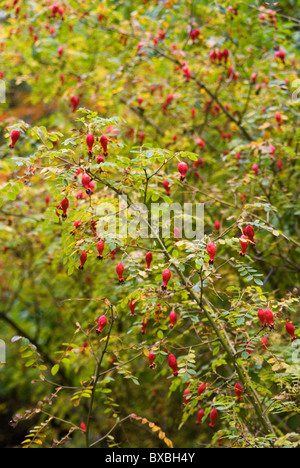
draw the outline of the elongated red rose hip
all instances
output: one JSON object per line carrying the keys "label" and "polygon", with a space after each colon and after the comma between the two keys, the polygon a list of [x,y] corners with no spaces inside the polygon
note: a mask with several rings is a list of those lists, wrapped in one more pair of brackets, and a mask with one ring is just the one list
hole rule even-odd
{"label": "elongated red rose hip", "polygon": [[103,253],[105,246],[104,242],[101,239],[97,244],[97,248],[99,256],[98,254],[97,259],[99,260],[103,260]]}
{"label": "elongated red rose hip", "polygon": [[122,283],[124,282],[124,280],[123,276],[125,269],[123,264],[121,263],[119,263],[116,268],[116,271],[119,277],[119,282]]}
{"label": "elongated red rose hip", "polygon": [[80,258],[80,264],[79,269],[82,270],[84,269],[84,266],[87,260],[87,253],[84,251],[82,251]]}
{"label": "elongated red rose hip", "polygon": [[184,399],[184,403],[183,401],[184,406],[186,406],[190,400],[190,397],[191,393],[188,387],[184,390],[184,395],[183,393]]}
{"label": "elongated red rose hip", "polygon": [[177,321],[177,315],[175,311],[171,311],[169,315],[170,325],[170,327],[173,327]]}
{"label": "elongated red rose hip", "polygon": [[115,259],[117,254],[117,248],[116,248],[112,251],[111,252],[111,259]]}
{"label": "elongated red rose hip", "polygon": [[104,135],[102,135],[100,139],[100,143],[103,149],[104,156],[107,156],[108,154],[108,141],[109,141],[107,137]]}
{"label": "elongated red rose hip", "polygon": [[182,162],[180,162],[178,166],[178,170],[181,176],[180,180],[183,181],[185,180],[188,169],[188,167],[186,163]]}
{"label": "elongated red rose hip", "polygon": [[252,166],[252,170],[255,176],[256,175],[257,175],[259,170],[259,166],[257,164],[253,164]]}
{"label": "elongated red rose hip", "polygon": [[78,168],[75,174],[74,177],[76,180],[78,177],[83,171],[80,167],[79,170]]}
{"label": "elongated red rose hip", "polygon": [[94,135],[91,133],[89,133],[86,138],[86,141],[88,148],[89,153],[92,154],[93,152],[93,148],[95,140]]}
{"label": "elongated red rose hip", "polygon": [[75,229],[78,229],[82,223],[82,220],[78,220],[76,221],[75,221],[73,225]]}
{"label": "elongated red rose hip", "polygon": [[160,319],[160,315],[162,312],[161,308],[161,304],[156,304],[156,308],[155,313],[156,316],[155,321],[159,321]]}
{"label": "elongated red rose hip", "polygon": [[81,226],[82,222],[81,218],[80,220],[75,221],[73,225],[74,229],[71,232],[72,235],[75,235],[75,231]]}
{"label": "elongated red rose hip", "polygon": [[163,280],[163,284],[162,288],[163,290],[167,290],[168,284],[171,278],[171,272],[169,268],[165,269],[162,275]]}
{"label": "elongated red rose hip", "polygon": [[75,113],[78,108],[79,104],[80,101],[78,97],[74,95],[73,94],[70,98],[70,103],[72,107],[72,108],[73,113],[74,111]]}
{"label": "elongated red rose hip", "polygon": [[198,37],[200,34],[200,29],[198,28],[194,29],[193,28],[190,32],[190,38],[191,38],[194,43],[195,41]]}
{"label": "elongated red rose hip", "polygon": [[87,192],[87,193],[90,197],[94,192],[95,187],[96,185],[94,181],[90,181]]}
{"label": "elongated red rose hip", "polygon": [[262,350],[265,351],[267,350],[268,342],[268,341],[267,337],[263,337],[262,340],[261,344],[262,346]]}
{"label": "elongated red rose hip", "polygon": [[142,131],[142,132],[139,133],[140,144],[143,145],[143,143],[146,137],[146,133]]}
{"label": "elongated red rose hip", "polygon": [[192,76],[192,74],[186,62],[184,62],[183,65],[182,69],[185,77],[186,78],[186,82],[189,82]]}
{"label": "elongated red rose hip", "polygon": [[210,414],[210,418],[211,422],[209,425],[210,427],[214,428],[218,418],[218,413],[216,409],[217,408],[213,408]]}
{"label": "elongated red rose hip", "polygon": [[261,322],[263,327],[265,327],[266,323],[266,319],[265,312],[263,309],[259,309],[258,314],[257,314],[259,319]]}
{"label": "elongated red rose hip", "polygon": [[271,310],[270,309],[266,309],[265,312],[265,317],[266,321],[268,324],[270,329],[274,329],[275,328],[274,323],[274,316]]}
{"label": "elongated red rose hip", "polygon": [[240,239],[241,248],[240,255],[244,257],[248,248],[249,244],[249,241],[247,237],[243,234]]}
{"label": "elongated red rose hip", "polygon": [[133,302],[132,299],[129,303],[129,307],[131,314],[131,316],[135,316],[136,315],[135,313],[135,309],[137,305],[137,302]]}
{"label": "elongated red rose hip", "polygon": [[148,318],[144,318],[144,319],[141,323],[141,333],[144,334],[146,333],[146,330],[149,322]]}
{"label": "elongated red rose hip", "polygon": [[166,111],[168,107],[169,107],[172,102],[174,98],[174,94],[169,94],[171,95],[168,95],[164,104],[163,105],[163,110]]}
{"label": "elongated red rose hip", "polygon": [[245,348],[249,356],[253,355],[252,354],[252,350],[253,352],[254,346],[253,344],[250,340],[246,345],[246,347]]}
{"label": "elongated red rose hip", "polygon": [[286,322],[286,329],[287,333],[291,335],[292,339],[292,341],[296,340],[295,329],[292,323],[288,322]]}
{"label": "elongated red rose hip", "polygon": [[14,149],[16,144],[20,137],[20,131],[16,130],[13,130],[10,135],[11,141],[11,142],[9,146],[10,148]]}
{"label": "elongated red rose hip", "polygon": [[58,57],[61,58],[64,52],[64,50],[63,46],[60,46],[58,49]]}
{"label": "elongated red rose hip", "polygon": [[82,176],[82,184],[86,190],[87,191],[89,190],[90,178],[88,174],[84,172]]}
{"label": "elongated red rose hip", "polygon": [[203,409],[200,409],[197,415],[197,417],[196,424],[200,424],[202,422],[203,416],[204,418],[205,413]]}
{"label": "elongated red rose hip", "polygon": [[152,369],[156,367],[155,363],[154,362],[156,358],[156,354],[155,354],[151,351],[150,351],[148,356],[149,366]]}
{"label": "elongated red rose hip", "polygon": [[69,202],[67,198],[66,197],[60,202],[60,206],[63,212],[62,215],[63,218],[66,218],[67,216],[67,211],[69,206]]}
{"label": "elongated red rose hip", "polygon": [[151,268],[151,264],[153,260],[153,256],[151,252],[147,252],[146,257],[145,255],[146,265],[147,270],[150,270]]}
{"label": "elongated red rose hip", "polygon": [[80,425],[80,429],[81,428],[83,432],[86,432],[87,428],[85,423],[82,422]]}
{"label": "elongated red rose hip", "polygon": [[216,246],[213,242],[209,242],[207,246],[207,253],[208,253],[210,258],[209,260],[209,264],[212,265],[214,264],[216,252]]}
{"label": "elongated red rose hip", "polygon": [[178,375],[177,365],[177,361],[176,357],[172,354],[171,353],[168,357],[168,366],[172,369],[174,377]]}
{"label": "elongated red rose hip", "polygon": [[99,154],[97,158],[97,164],[101,164],[105,162],[104,156],[101,154]]}
{"label": "elongated red rose hip", "polygon": [[279,171],[282,171],[283,167],[283,162],[281,159],[277,161],[277,167]]}
{"label": "elongated red rose hip", "polygon": [[90,228],[92,232],[93,236],[97,236],[97,221],[96,221],[93,219],[91,219],[90,224]]}
{"label": "elongated red rose hip", "polygon": [[220,234],[221,224],[217,219],[215,222],[215,228],[218,234],[219,232]]}
{"label": "elongated red rose hip", "polygon": [[206,390],[206,384],[203,382],[198,388],[197,394],[199,398]]}
{"label": "elongated red rose hip", "polygon": [[52,17],[55,17],[56,15],[59,11],[59,5],[55,4],[50,7],[50,8],[52,11]]}
{"label": "elongated red rose hip", "polygon": [[170,182],[166,180],[164,180],[163,185],[166,191],[166,195],[169,196],[170,196],[171,192],[170,187]]}
{"label": "elongated red rose hip", "polygon": [[247,225],[243,230],[243,234],[246,235],[251,242],[256,243],[256,241],[254,239],[255,232],[254,228],[250,225]]}
{"label": "elongated red rose hip", "polygon": [[276,58],[278,58],[283,62],[281,63],[285,64],[285,58],[286,54],[284,50],[280,50],[275,53]]}
{"label": "elongated red rose hip", "polygon": [[240,384],[241,383],[236,383],[235,387],[234,388],[235,393],[237,397],[238,401],[242,401],[243,388],[242,387]]}
{"label": "elongated red rose hip", "polygon": [[251,76],[251,81],[254,85],[256,83],[257,79],[257,74],[254,72]]}
{"label": "elongated red rose hip", "polygon": [[279,126],[281,126],[283,121],[282,116],[280,112],[276,112],[275,117],[276,120]]}
{"label": "elongated red rose hip", "polygon": [[96,331],[97,334],[100,334],[106,326],[107,324],[107,319],[105,315],[102,315],[98,320],[98,327]]}

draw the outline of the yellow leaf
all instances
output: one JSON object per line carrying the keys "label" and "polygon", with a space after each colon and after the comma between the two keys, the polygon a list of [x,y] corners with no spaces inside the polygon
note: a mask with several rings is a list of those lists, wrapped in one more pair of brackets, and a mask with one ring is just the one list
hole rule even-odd
{"label": "yellow leaf", "polygon": [[39,439],[37,439],[33,441],[33,443],[38,445],[42,445],[42,441]]}
{"label": "yellow leaf", "polygon": [[164,441],[168,448],[173,448],[173,444],[171,440],[167,438],[165,438]]}
{"label": "yellow leaf", "polygon": [[22,445],[28,443],[32,442],[31,441],[30,439],[28,439],[24,440],[21,444]]}
{"label": "yellow leaf", "polygon": [[157,426],[155,424],[152,428],[152,431],[155,432],[159,431],[161,429]]}
{"label": "yellow leaf", "polygon": [[259,129],[259,130],[263,130],[270,127],[271,125],[271,123],[270,122],[266,122],[260,126]]}

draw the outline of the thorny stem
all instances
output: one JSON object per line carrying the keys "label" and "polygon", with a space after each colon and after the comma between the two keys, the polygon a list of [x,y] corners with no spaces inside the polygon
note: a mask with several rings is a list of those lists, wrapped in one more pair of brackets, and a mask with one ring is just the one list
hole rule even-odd
{"label": "thorny stem", "polygon": [[96,365],[94,380],[90,402],[87,421],[86,430],[86,448],[90,448],[89,436],[90,430],[91,419],[92,415],[96,392],[97,386],[101,371],[101,366],[105,355],[107,350],[114,321],[113,308],[112,304],[111,306],[110,304],[111,317],[111,321],[108,333],[106,339],[104,347],[100,358]]}

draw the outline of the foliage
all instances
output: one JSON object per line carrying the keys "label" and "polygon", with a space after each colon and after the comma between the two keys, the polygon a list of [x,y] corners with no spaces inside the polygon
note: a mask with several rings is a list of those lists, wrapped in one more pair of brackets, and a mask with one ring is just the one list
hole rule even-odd
{"label": "foliage", "polygon": [[[69,0],[58,2],[62,12],[53,11],[54,2],[13,2],[1,1],[1,51],[4,59],[0,68],[7,87],[7,103],[1,104],[0,185],[1,259],[1,337],[7,344],[7,363],[1,367],[1,408],[4,415],[0,438],[2,446],[44,447],[242,447],[297,447],[299,443],[299,385],[298,340],[293,343],[284,326],[292,321],[297,330],[299,264],[299,102],[297,98],[297,66],[299,55],[299,20],[291,17],[292,1],[272,7],[261,6],[262,2],[231,2],[181,0],[80,2]],[[119,222],[125,217],[134,224],[138,202],[148,208],[148,216],[141,212],[137,229],[148,229],[154,203],[205,203],[204,239],[164,237],[161,222],[157,233],[145,239],[104,232],[116,210]],[[255,229],[255,242],[250,241],[245,257],[240,257],[240,238],[247,224]],[[258,309],[271,309],[275,317],[275,328],[262,328],[257,316]],[[93,193],[85,194],[80,168],[96,183]],[[104,151],[99,138],[108,136],[108,154],[100,164],[96,156]],[[162,272],[169,267],[172,274],[167,291],[162,291]],[[214,265],[209,264],[207,244],[214,241],[217,251]],[[120,261],[125,265],[125,283],[119,283],[115,268]],[[181,160],[188,164],[187,178],[181,182],[177,167]],[[177,357],[178,375],[173,375],[167,361],[170,353]],[[97,241],[105,239],[104,261],[97,261]],[[11,131],[19,130],[21,135],[13,150],[9,147]],[[108,322],[101,334],[97,334],[98,318],[105,314]],[[212,407],[220,414],[215,429],[209,426]],[[92,155],[89,151],[85,139],[90,132],[96,137]],[[145,254],[151,250],[153,257],[152,270],[146,269]],[[238,381],[243,387],[242,402],[237,399],[234,389]],[[88,254],[83,272],[78,269],[82,250]],[[60,203],[66,196],[70,204],[65,218]],[[155,369],[149,369],[149,352],[156,354]],[[205,409],[201,425],[196,424],[198,409]],[[174,309],[178,319],[171,328],[169,315]],[[198,386],[205,381],[207,390],[198,397]],[[130,316],[129,301],[136,303],[135,316]],[[79,98],[77,109],[72,109],[71,96]],[[166,195],[164,180],[170,182],[171,196]],[[145,334],[141,334],[141,323],[149,321]],[[12,430],[7,434],[7,418],[11,419]],[[262,345],[262,337],[269,339],[266,350]],[[191,391],[184,404],[183,391]],[[278,51],[285,51],[285,59],[278,57]],[[93,229],[93,221],[97,221],[97,235]]]}

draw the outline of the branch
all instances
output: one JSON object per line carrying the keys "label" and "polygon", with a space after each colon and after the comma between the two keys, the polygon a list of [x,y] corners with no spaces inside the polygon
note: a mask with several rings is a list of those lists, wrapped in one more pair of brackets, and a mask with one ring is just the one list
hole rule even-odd
{"label": "branch", "polygon": [[114,321],[113,308],[112,304],[111,306],[110,304],[111,317],[111,321],[109,330],[107,335],[105,344],[99,361],[96,366],[96,370],[95,373],[93,387],[90,402],[88,414],[86,433],[86,448],[90,448],[89,436],[91,419],[95,397],[98,380],[100,376],[101,366],[108,347],[110,337]]}
{"label": "branch", "polygon": [[[51,357],[47,355],[47,354],[35,339],[34,339],[30,336],[10,318],[4,313],[0,313],[0,319],[4,320],[7,324],[8,324],[17,332],[19,336],[23,337],[29,340],[30,343],[35,346],[42,359],[51,366],[51,368],[55,365],[55,361],[53,361]],[[64,382],[71,386],[73,384],[72,383],[61,368],[60,367],[58,374],[60,375]]]}

